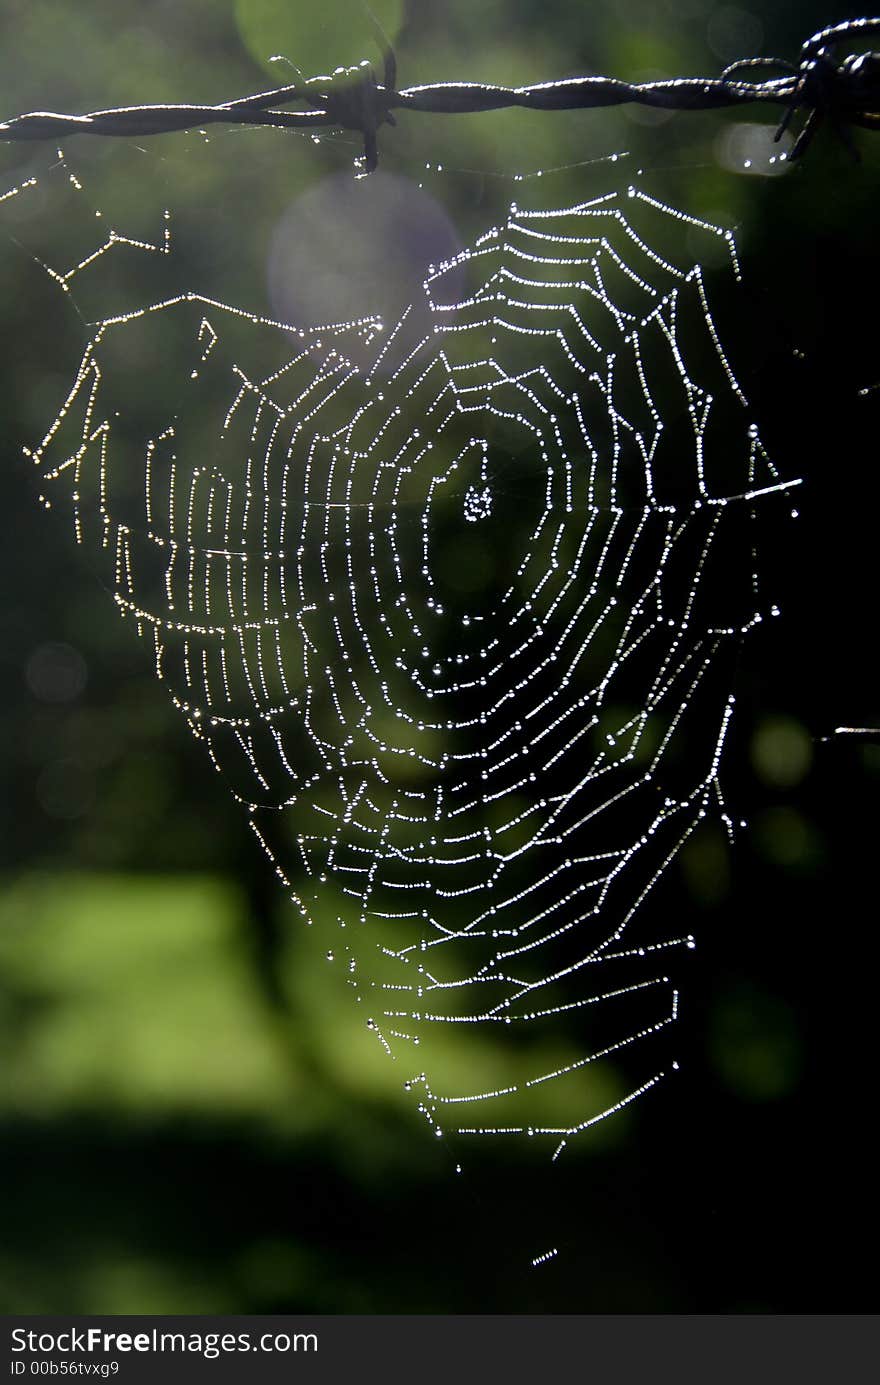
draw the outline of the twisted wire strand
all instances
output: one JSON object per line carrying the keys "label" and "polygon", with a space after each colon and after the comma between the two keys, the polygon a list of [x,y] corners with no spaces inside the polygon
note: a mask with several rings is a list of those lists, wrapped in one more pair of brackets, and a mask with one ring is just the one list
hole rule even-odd
{"label": "twisted wire strand", "polygon": [[[26,113],[0,123],[0,142],[53,140],[71,134],[122,137],[141,137],[184,131],[209,125],[261,125],[302,130],[355,129],[365,137],[365,169],[375,168],[378,157],[375,134],[382,124],[394,124],[394,110],[439,114],[475,113],[516,107],[543,111],[602,108],[631,103],[669,110],[706,111],[748,104],[780,104],[788,108],[780,132],[798,109],[806,109],[810,137],[816,122],[827,117],[837,124],[880,125],[880,54],[864,54],[835,63],[829,53],[840,42],[864,39],[880,31],[880,18],[863,18],[823,29],[803,43],[799,64],[768,58],[750,58],[734,64],[716,78],[682,78],[635,83],[604,76],[579,77],[518,87],[452,82],[395,89],[396,63],[390,46],[382,42],[385,81],[379,84],[370,62],[217,105],[164,104],[122,107],[75,115],[41,111]],[[304,102],[310,109],[290,111],[281,107]],[[732,76],[737,71],[761,73],[761,77]]]}
{"label": "twisted wire strand", "polygon": [[[708,110],[751,102],[790,103],[796,84],[793,77],[761,82],[733,82],[725,78],[707,79],[689,78],[634,84],[613,78],[585,77],[514,88],[473,83],[441,83],[390,91],[377,84],[376,97],[386,111],[401,109],[438,114],[473,113],[516,107],[540,110],[588,109],[632,103],[678,110]],[[209,124],[263,124],[289,128],[314,129],[342,126],[339,112],[330,90],[310,90],[312,82],[323,87],[331,78],[317,78],[304,84],[295,84],[218,105],[170,104],[113,108],[77,115],[48,112],[31,112],[0,122],[0,141],[49,140],[72,133],[109,136],[144,136],[184,131]],[[284,111],[278,106],[313,96],[326,98],[326,105],[307,111]]]}

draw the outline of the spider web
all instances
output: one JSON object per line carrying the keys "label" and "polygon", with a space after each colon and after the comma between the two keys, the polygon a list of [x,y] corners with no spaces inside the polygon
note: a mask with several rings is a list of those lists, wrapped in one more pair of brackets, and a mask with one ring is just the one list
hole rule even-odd
{"label": "spider web", "polygon": [[[714,815],[732,832],[718,773],[733,711],[734,666],[745,633],[777,610],[762,587],[757,559],[761,524],[790,509],[789,488],[767,455],[723,345],[701,264],[725,256],[728,279],[740,278],[732,233],[666,204],[616,158],[585,172],[585,200],[555,207],[541,177],[511,180],[507,215],[426,275],[422,294],[395,323],[371,317],[306,330],[178,286],[95,321],[60,411],[27,455],[38,470],[44,504],[68,506],[77,539],[105,563],[118,611],[154,649],[156,673],[237,800],[303,918],[324,933],[327,955],[361,1008],[366,1036],[398,1063],[400,1079],[435,1136],[454,1141],[456,1159],[476,1139],[530,1136],[541,1158],[555,1161],[583,1133],[653,1088],[678,1066],[668,1039],[678,1012],[677,958],[694,943],[687,919],[661,906],[664,875],[700,822]],[[79,250],[66,264],[42,263],[54,290],[74,298],[89,277],[124,256],[152,262],[157,285],[174,283],[175,243],[170,216],[148,236],[117,233],[92,210]],[[500,1037],[520,1055],[516,1081],[487,1080],[480,1042]],[[85,199],[81,178],[62,158],[52,175]],[[612,1090],[598,1076],[611,1058],[626,1080]],[[6,194],[13,201],[37,190],[32,178]],[[450,1033],[462,1061],[449,1063]]]}

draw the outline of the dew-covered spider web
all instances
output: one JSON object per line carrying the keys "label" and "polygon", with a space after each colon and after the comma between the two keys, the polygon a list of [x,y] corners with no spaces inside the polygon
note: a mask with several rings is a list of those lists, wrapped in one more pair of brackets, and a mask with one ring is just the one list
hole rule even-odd
{"label": "dew-covered spider web", "polygon": [[[549,1163],[610,1114],[657,1086],[674,1069],[680,957],[693,944],[691,919],[663,897],[664,875],[704,818],[731,826],[719,774],[734,707],[734,668],[745,633],[777,611],[760,578],[759,530],[791,510],[790,486],[768,457],[730,360],[708,288],[740,277],[732,233],[667,204],[624,159],[584,169],[582,199],[554,205],[550,178],[509,180],[507,210],[449,259],[426,267],[423,288],[401,315],[305,327],[192,291],[171,217],[129,230],[97,214],[85,179],[63,157],[52,173],[87,210],[68,258],[42,261],[52,292],[74,300],[87,281],[149,259],[157,291],[92,324],[52,416],[27,446],[46,505],[69,508],[76,538],[101,561],[119,613],[151,645],[158,675],[231,793],[363,1018],[363,1042],[383,1049],[431,1131],[463,1162],[473,1142],[524,1138]],[[516,1080],[500,1080],[484,1060],[486,1040],[517,1052]],[[626,1078],[611,1089],[597,1077],[609,1059]],[[26,183],[8,194],[11,202],[39,191]]]}

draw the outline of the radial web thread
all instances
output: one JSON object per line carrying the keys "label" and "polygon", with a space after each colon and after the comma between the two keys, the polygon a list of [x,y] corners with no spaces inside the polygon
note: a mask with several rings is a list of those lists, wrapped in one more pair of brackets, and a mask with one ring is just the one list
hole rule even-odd
{"label": "radial web thread", "polygon": [[[546,1158],[657,1084],[676,1063],[666,1038],[678,1012],[677,955],[693,944],[689,922],[660,906],[663,875],[703,818],[728,820],[718,770],[733,709],[733,664],[746,631],[776,612],[760,584],[759,527],[791,509],[790,487],[764,451],[711,310],[701,248],[739,274],[732,235],[665,204],[613,161],[589,177],[603,186],[576,205],[549,208],[539,180],[517,180],[507,218],[425,278],[424,300],[392,325],[372,319],[305,331],[190,292],[173,292],[96,323],[59,414],[30,452],[46,505],[69,505],[77,538],[105,562],[119,611],[154,647],[156,672],[243,809],[302,916],[325,933],[327,959],[351,988],[369,1034],[399,1065],[401,1079],[437,1137],[531,1136]],[[74,265],[46,267],[61,293],[75,295],[80,277],[121,252],[174,260],[173,221],[148,237],[102,232]],[[469,1055],[500,1034],[522,1055],[522,1080],[495,1083]],[[463,1059],[453,1068],[433,1052],[451,1031]],[[612,1093],[595,1076],[609,1058],[626,1078]]]}

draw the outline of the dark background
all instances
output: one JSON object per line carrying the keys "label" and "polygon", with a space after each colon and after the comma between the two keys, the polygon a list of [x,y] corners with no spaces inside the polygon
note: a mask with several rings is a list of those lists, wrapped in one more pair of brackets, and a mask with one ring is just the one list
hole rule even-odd
{"label": "dark background", "polygon": [[[0,869],[0,1156],[4,1162],[0,1302],[12,1312],[871,1311],[872,1126],[875,1080],[877,744],[826,739],[835,726],[879,724],[874,666],[880,393],[877,193],[880,146],[860,134],[861,163],[827,133],[786,177],[747,176],[730,168],[731,127],[772,112],[655,117],[617,111],[545,116],[520,112],[447,120],[412,117],[381,137],[392,170],[425,158],[486,168],[551,167],[629,146],[646,169],[683,173],[695,202],[736,225],[746,271],[751,360],[745,381],[772,456],[804,478],[799,536],[771,557],[784,618],[750,640],[739,674],[739,715],[726,766],[727,796],[749,825],[729,857],[713,835],[681,858],[668,903],[698,936],[683,995],[679,1080],[604,1125],[578,1161],[538,1192],[515,1150],[493,1153],[462,1188],[396,1089],[362,1057],[345,996],[333,989],[252,840],[151,673],[150,654],[116,618],[107,593],[59,519],[40,513],[20,447],[55,408],[46,318],[20,270],[28,233],[4,222],[0,245],[3,317],[0,605],[3,800]],[[295,7],[279,0],[103,1],[3,0],[2,114],[160,100],[224,100],[280,79],[260,59],[283,50],[309,74],[371,54],[369,33],[354,0]],[[411,0],[377,10],[397,42],[403,84],[446,78],[522,82],[593,71],[635,78],[715,72],[743,52],[794,56],[804,36],[852,13],[836,5],[717,6],[709,0],[591,5]],[[231,134],[202,165],[185,137],[136,165],[126,149],[98,154],[71,140],[66,147],[112,195],[201,208],[204,262],[229,301],[265,261],[267,228],[310,181],[351,168],[354,140],[265,136],[241,159]],[[2,148],[4,188],[22,182],[40,152]],[[530,1217],[561,1256],[537,1272],[528,1269]],[[65,223],[48,208],[43,233],[64,259]],[[131,167],[146,169],[130,194],[117,189]]]}

